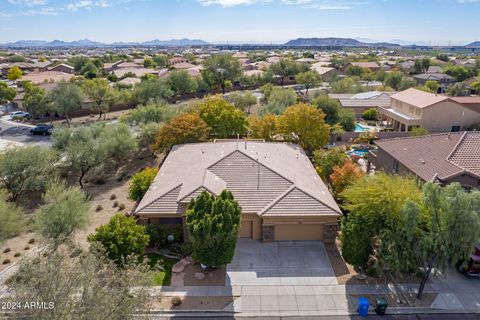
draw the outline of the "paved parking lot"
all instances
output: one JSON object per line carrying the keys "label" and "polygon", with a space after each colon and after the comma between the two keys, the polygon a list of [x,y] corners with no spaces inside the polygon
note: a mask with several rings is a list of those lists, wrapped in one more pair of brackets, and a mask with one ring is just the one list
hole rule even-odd
{"label": "paved parking lot", "polygon": [[314,285],[328,285],[337,284],[337,282],[324,245],[322,241],[291,241],[264,243],[249,239],[239,239],[233,261],[227,267],[227,285],[236,286],[277,286]]}

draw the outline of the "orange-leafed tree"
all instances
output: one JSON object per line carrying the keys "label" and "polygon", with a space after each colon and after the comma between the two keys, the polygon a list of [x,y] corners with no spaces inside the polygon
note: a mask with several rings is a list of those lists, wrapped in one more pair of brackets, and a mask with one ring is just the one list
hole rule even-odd
{"label": "orange-leafed tree", "polygon": [[155,143],[153,146],[153,150],[164,152],[169,151],[172,146],[178,144],[202,142],[207,141],[209,137],[210,129],[205,121],[196,113],[182,113],[173,118],[161,127],[156,136]]}
{"label": "orange-leafed tree", "polygon": [[342,166],[335,166],[332,173],[329,178],[333,189],[335,194],[339,194],[349,186],[353,184],[357,179],[361,178],[364,174],[357,165],[350,161],[346,161]]}

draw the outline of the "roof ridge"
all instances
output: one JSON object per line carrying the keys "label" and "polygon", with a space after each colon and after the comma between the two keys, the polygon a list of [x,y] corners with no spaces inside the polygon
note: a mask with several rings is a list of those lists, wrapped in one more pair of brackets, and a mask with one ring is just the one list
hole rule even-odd
{"label": "roof ridge", "polygon": [[373,142],[378,143],[376,142],[390,141],[406,139],[424,139],[428,137],[437,136],[448,135],[455,134],[455,135],[459,134],[463,134],[469,131],[462,131],[460,132],[449,132],[437,133],[433,133],[425,135],[419,136],[411,136],[399,137],[389,138],[376,140]]}
{"label": "roof ridge", "polygon": [[293,191],[296,189],[301,192],[305,195],[315,200],[323,205],[328,208],[340,214],[344,214],[340,211],[340,212],[323,201],[312,195],[311,194],[295,185],[292,185],[282,194],[278,197],[270,204],[265,208],[261,210],[258,214],[263,215],[291,193]]}
{"label": "roof ridge", "polygon": [[[479,175],[466,168],[458,164],[451,160],[451,158],[458,149],[463,141],[464,143],[465,138],[469,132],[468,131],[464,131],[461,138],[459,140],[450,153],[445,160],[463,171],[455,173],[445,177],[448,177],[453,176],[457,174],[467,172],[472,174],[476,176],[478,176]],[[480,133],[480,132],[474,132],[476,131],[472,132],[470,133]]]}
{"label": "roof ridge", "polygon": [[[146,204],[140,208],[137,208],[135,211],[136,214],[139,211],[144,209],[150,205],[154,202],[159,200],[166,195],[176,189],[182,186],[183,184],[184,183],[180,183],[180,184],[167,191],[154,199]],[[147,191],[148,193],[148,190]]]}
{"label": "roof ridge", "polygon": [[255,159],[246,153],[239,149],[234,151],[238,151],[252,160],[257,162],[259,163],[266,168],[270,170],[281,177],[294,185],[296,184],[290,179],[286,177],[280,173],[268,166],[261,162],[260,159]]}
{"label": "roof ridge", "polygon": [[282,193],[276,198],[273,200],[265,207],[256,214],[260,216],[261,216],[274,206],[276,204],[293,190],[296,188],[295,184],[292,184]]}

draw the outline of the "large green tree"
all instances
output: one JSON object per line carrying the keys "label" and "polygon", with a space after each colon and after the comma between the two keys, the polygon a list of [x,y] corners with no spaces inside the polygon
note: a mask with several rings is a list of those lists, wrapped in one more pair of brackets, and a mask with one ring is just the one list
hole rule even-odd
{"label": "large green tree", "polygon": [[261,111],[262,114],[271,113],[276,115],[280,115],[287,107],[294,105],[297,101],[297,96],[294,90],[290,88],[286,88],[276,87],[269,85],[263,86],[264,95],[261,100],[264,105],[263,109]]}
{"label": "large green tree", "polygon": [[0,82],[0,104],[5,104],[5,105],[13,101],[16,95],[16,90],[13,88],[8,87],[7,83],[5,82]]}
{"label": "large green tree", "polygon": [[196,198],[191,200],[186,215],[187,225],[193,248],[192,256],[202,264],[210,266],[220,266],[228,264],[232,261],[234,254],[239,231],[242,211],[240,206],[233,196],[231,192],[225,190],[218,196],[211,195],[207,192],[204,192]]}
{"label": "large green tree", "polygon": [[211,96],[206,98],[199,104],[198,108],[200,116],[211,129],[211,133],[217,137],[224,138],[235,135],[243,135],[246,131],[246,118],[245,113],[238,109],[232,104],[228,103],[222,96]]}
{"label": "large green tree", "polygon": [[339,112],[341,108],[341,106],[338,100],[330,98],[327,94],[321,94],[315,98],[312,102],[313,105],[322,110],[325,115],[325,122],[331,125],[337,124],[340,120]]}
{"label": "large green tree", "polygon": [[278,119],[278,132],[283,135],[286,140],[298,143],[308,152],[311,152],[322,147],[328,143],[329,135],[329,127],[324,120],[324,113],[311,105],[307,104],[297,104],[286,109]]}
{"label": "large green tree", "polygon": [[285,78],[292,77],[300,73],[305,72],[309,70],[309,66],[306,64],[299,63],[289,59],[283,58],[279,62],[272,64],[269,68],[272,73],[280,78],[280,84],[283,88]]}
{"label": "large green tree", "polygon": [[111,218],[109,223],[96,229],[96,233],[88,236],[88,241],[93,243],[97,242],[104,248],[107,257],[120,265],[122,265],[126,263],[129,257],[134,256],[139,257],[144,251],[149,242],[149,235],[147,234],[146,227],[139,225],[134,217],[127,217],[122,214],[117,214]]}
{"label": "large green tree", "polygon": [[127,114],[121,116],[119,121],[126,123],[130,125],[136,125],[152,123],[159,123],[164,122],[170,120],[174,116],[177,111],[178,107],[173,107],[169,105],[165,104],[151,104],[144,106],[138,106],[137,108],[129,110]]}
{"label": "large green tree", "polygon": [[157,151],[164,152],[169,151],[172,146],[179,144],[201,142],[208,140],[210,131],[210,129],[205,121],[196,113],[182,113],[164,124],[158,131],[155,138],[155,142],[153,149]]}
{"label": "large green tree", "polygon": [[340,195],[345,202],[343,207],[349,213],[342,220],[342,230],[352,231],[341,234],[341,249],[343,257],[345,261],[359,267],[366,267],[369,259],[373,251],[373,239],[378,236],[387,225],[387,221],[397,221],[406,202],[409,201],[420,204],[422,200],[421,191],[415,179],[401,176],[380,173],[373,175],[368,175],[361,178],[352,185],[346,188]]}
{"label": "large green tree", "polygon": [[197,81],[191,76],[190,76],[186,70],[175,70],[170,73],[168,78],[168,82],[173,91],[178,95],[183,95],[196,92],[198,85]]}
{"label": "large green tree", "polygon": [[249,91],[247,91],[242,93],[236,92],[233,93],[228,96],[228,100],[232,102],[231,103],[244,112],[248,113],[249,115],[251,111],[251,107],[258,103],[258,98],[253,94]]}
{"label": "large green tree", "polygon": [[336,148],[324,149],[319,149],[313,152],[313,161],[319,174],[324,181],[328,181],[329,177],[333,172],[334,167],[342,167],[347,160],[347,155],[342,148],[334,147]]}
{"label": "large green tree", "polygon": [[29,83],[24,84],[25,92],[23,105],[28,112],[34,117],[38,117],[42,118],[49,110],[49,103],[47,97],[46,90],[39,86]]}
{"label": "large green tree", "polygon": [[205,59],[203,63],[204,68],[202,71],[202,75],[205,80],[212,86],[219,86],[224,94],[228,85],[228,84],[240,78],[242,74],[242,70],[240,62],[230,54],[224,53],[213,55]]}
{"label": "large green tree", "polygon": [[20,264],[18,272],[12,276],[8,284],[13,296],[9,297],[13,301],[29,302],[33,301],[46,303],[46,309],[25,308],[9,313],[9,319],[62,320],[66,319],[87,320],[120,320],[133,317],[137,310],[145,308],[151,300],[147,292],[149,283],[144,280],[148,274],[148,267],[144,264],[130,263],[121,267],[116,265],[96,250],[92,252],[84,252],[78,255],[79,248],[75,248],[71,251],[66,250],[52,250],[42,246],[42,250],[23,260]]}
{"label": "large green tree", "polygon": [[82,91],[80,86],[74,83],[70,82],[61,82],[49,93],[48,98],[51,103],[53,110],[57,111],[60,114],[65,117],[68,126],[70,126],[70,117],[72,113],[76,111],[81,109],[84,99],[84,95]]}
{"label": "large green tree", "polygon": [[4,192],[0,192],[0,219],[2,222],[0,225],[0,244],[5,240],[20,234],[25,224],[24,214],[21,208],[12,203],[7,201],[7,196]]}
{"label": "large green tree", "polygon": [[70,239],[75,231],[84,228],[87,224],[89,215],[90,204],[85,193],[77,187],[67,187],[65,183],[57,180],[51,182],[43,196],[43,200],[44,204],[37,210],[35,217],[35,222],[34,227],[36,231],[44,237],[52,241],[57,245]]}
{"label": "large green tree", "polygon": [[315,71],[305,71],[307,72],[303,72],[296,75],[296,79],[297,83],[303,84],[305,86],[306,90],[306,95],[308,95],[308,92],[310,88],[317,86],[321,83],[321,78],[319,74]]}
{"label": "large green tree", "polygon": [[166,81],[161,80],[156,78],[144,80],[140,83],[135,86],[133,92],[133,99],[136,104],[144,105],[151,104],[159,104],[164,102],[165,100],[173,95],[173,93]]}
{"label": "large green tree", "polygon": [[113,102],[114,97],[113,90],[106,79],[95,78],[83,82],[83,90],[86,95],[93,103],[92,110],[98,114],[100,119],[103,113],[106,119],[106,114],[109,110],[110,106]]}
{"label": "large green tree", "polygon": [[49,179],[55,176],[57,169],[54,165],[58,158],[55,152],[51,150],[37,146],[30,146],[26,147],[17,147],[8,149],[0,154],[0,183],[3,188],[8,191],[11,201],[16,201],[27,192],[42,191],[47,184]]}
{"label": "large green tree", "polygon": [[251,115],[248,119],[248,125],[250,133],[252,138],[258,138],[263,139],[266,141],[271,141],[273,140],[277,130],[277,116],[271,113],[267,113],[260,117],[255,115]]}
{"label": "large green tree", "polygon": [[394,271],[404,271],[415,272],[421,267],[424,273],[417,296],[421,298],[425,284],[433,270],[445,271],[446,267],[455,265],[460,261],[467,261],[474,247],[480,240],[480,191],[466,192],[457,182],[444,187],[433,183],[428,183],[423,186],[422,195],[422,202],[406,201],[397,219],[387,218],[387,225],[380,234],[380,246],[379,257],[384,264]]}

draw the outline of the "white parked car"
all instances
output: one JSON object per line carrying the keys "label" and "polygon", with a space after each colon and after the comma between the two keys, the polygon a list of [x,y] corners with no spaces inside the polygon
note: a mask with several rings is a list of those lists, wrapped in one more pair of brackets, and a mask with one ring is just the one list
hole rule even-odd
{"label": "white parked car", "polygon": [[31,117],[29,113],[24,111],[15,111],[10,113],[10,119],[21,118],[29,118]]}

